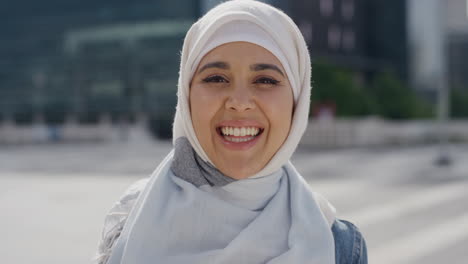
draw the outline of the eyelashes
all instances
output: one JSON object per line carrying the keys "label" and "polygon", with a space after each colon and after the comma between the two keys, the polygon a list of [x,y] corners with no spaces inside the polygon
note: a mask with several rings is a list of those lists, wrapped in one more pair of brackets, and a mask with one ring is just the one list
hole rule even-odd
{"label": "eyelashes", "polygon": [[255,82],[255,83],[264,84],[272,85],[276,85],[280,83],[281,82],[272,78],[265,77],[262,77],[258,78]]}
{"label": "eyelashes", "polygon": [[[253,83],[255,84],[268,85],[277,85],[281,82],[277,80],[269,77],[260,77],[256,79],[255,79]],[[205,83],[229,83],[229,81],[225,78],[222,76],[218,75],[214,75],[203,79],[202,81]]]}
{"label": "eyelashes", "polygon": [[203,82],[208,83],[228,83],[228,82],[224,77],[217,75],[213,75],[215,76],[210,76],[202,80]]}

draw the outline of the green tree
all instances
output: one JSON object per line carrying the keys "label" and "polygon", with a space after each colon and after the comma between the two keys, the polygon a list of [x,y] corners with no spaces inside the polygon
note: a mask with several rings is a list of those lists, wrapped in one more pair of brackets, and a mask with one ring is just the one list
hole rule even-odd
{"label": "green tree", "polygon": [[[354,78],[355,74],[351,71],[340,68],[326,63],[319,62],[312,65],[312,93],[311,97],[312,105],[312,110],[316,105],[325,104],[332,104],[336,106],[336,115],[342,117],[352,117],[359,116],[378,115],[385,118],[399,120],[403,119],[426,118],[434,117],[433,107],[419,96],[390,72],[385,72],[379,73],[366,85],[357,83]],[[468,104],[458,103],[453,105],[457,109],[462,108]],[[463,112],[461,109],[456,111]]]}
{"label": "green tree", "polygon": [[373,81],[371,87],[371,94],[378,107],[377,114],[383,117],[391,119],[402,119],[425,118],[433,117],[433,111],[429,103],[417,96],[415,92],[405,85],[389,72],[385,72],[377,75]]}
{"label": "green tree", "polygon": [[311,95],[312,106],[323,103],[330,103],[336,105],[336,112],[337,116],[343,116],[347,117],[356,116],[363,116],[372,114],[375,110],[375,106],[371,98],[364,88],[356,84],[356,83],[353,79],[353,74],[349,71],[324,63],[314,63],[312,67],[312,97]]}
{"label": "green tree", "polygon": [[457,89],[453,89],[451,92],[451,115],[452,117],[461,118],[467,118],[468,116],[468,90]]}

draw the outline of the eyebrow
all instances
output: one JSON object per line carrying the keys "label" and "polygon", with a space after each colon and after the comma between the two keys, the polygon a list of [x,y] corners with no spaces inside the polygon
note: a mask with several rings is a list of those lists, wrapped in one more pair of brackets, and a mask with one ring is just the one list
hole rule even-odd
{"label": "eyebrow", "polygon": [[226,70],[230,68],[229,64],[228,64],[225,62],[219,61],[215,61],[217,62],[212,62],[208,63],[201,67],[198,73],[200,73],[205,70],[209,68],[217,68]]}
{"label": "eyebrow", "polygon": [[[276,71],[282,75],[283,76],[285,75],[284,74],[280,69],[279,67],[273,64],[261,63],[257,64],[254,64],[249,67],[253,71],[272,70]],[[204,65],[199,69],[198,73],[200,73],[205,70],[211,68],[217,68],[225,70],[231,69],[228,63],[220,61],[215,61],[217,62],[211,62]]]}
{"label": "eyebrow", "polygon": [[254,71],[271,70],[277,71],[279,73],[283,76],[284,76],[284,74],[280,69],[280,68],[273,64],[259,63],[261,64],[255,64],[250,66],[250,69]]}

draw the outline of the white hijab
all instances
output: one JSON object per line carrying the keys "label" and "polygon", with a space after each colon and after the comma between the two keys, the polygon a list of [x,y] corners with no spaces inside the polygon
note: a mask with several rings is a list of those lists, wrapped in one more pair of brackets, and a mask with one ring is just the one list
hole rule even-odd
{"label": "white hijab", "polygon": [[187,138],[194,150],[203,161],[212,164],[196,137],[190,116],[189,101],[189,83],[202,57],[212,49],[222,44],[237,41],[246,41],[262,46],[274,54],[283,65],[293,90],[295,110],[288,138],[271,160],[261,171],[249,178],[232,182],[222,186],[196,186],[175,175],[170,169],[174,154],[173,150],[158,167],[133,208],[109,259],[108,264],[185,263],[250,263],[254,264],[265,263],[277,264],[296,263],[335,264],[334,242],[331,227],[335,219],[335,210],[325,199],[311,191],[308,185],[289,160],[297,146],[307,124],[310,95],[310,59],[305,42],[297,27],[287,15],[269,5],[250,0],[232,0],[219,5],[210,11],[191,27],[185,39],[182,53],[178,91],[178,102],[174,126],[174,142],[180,138]]}
{"label": "white hijab", "polygon": [[[274,54],[282,64],[285,70],[292,88],[295,101],[295,112],[289,136],[276,154],[262,170],[252,177],[261,177],[275,172],[289,160],[296,148],[307,126],[309,112],[311,87],[310,83],[311,75],[310,56],[304,39],[298,28],[291,19],[283,12],[269,5],[260,2],[249,0],[239,0],[235,1],[228,1],[219,5],[211,10],[191,27],[186,36],[182,51],[178,90],[178,101],[173,132],[174,143],[178,137],[187,137],[199,156],[204,160],[212,163],[204,151],[195,135],[190,116],[189,99],[189,84],[201,58],[210,50],[225,43],[237,41],[246,41],[262,46]],[[255,34],[251,34],[241,31],[246,28],[257,33],[261,31],[261,37]],[[250,27],[246,24],[253,24],[257,27]],[[227,30],[234,35],[227,34]]]}

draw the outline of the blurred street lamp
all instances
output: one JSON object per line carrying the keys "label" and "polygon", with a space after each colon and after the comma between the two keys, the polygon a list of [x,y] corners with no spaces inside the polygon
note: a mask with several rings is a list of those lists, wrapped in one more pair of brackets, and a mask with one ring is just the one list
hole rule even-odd
{"label": "blurred street lamp", "polygon": [[466,0],[465,6],[466,8],[466,17],[468,20],[468,0]]}
{"label": "blurred street lamp", "polygon": [[447,29],[446,25],[447,13],[447,3],[444,1],[438,1],[440,15],[439,22],[441,33],[441,47],[442,59],[440,62],[441,66],[440,74],[438,77],[438,105],[437,109],[438,127],[439,147],[437,156],[434,163],[438,166],[448,166],[452,164],[453,160],[449,152],[448,134],[446,132],[446,128],[450,115],[450,94],[448,78],[448,65],[447,60],[448,60]]}

